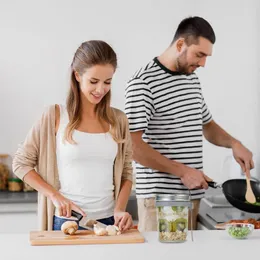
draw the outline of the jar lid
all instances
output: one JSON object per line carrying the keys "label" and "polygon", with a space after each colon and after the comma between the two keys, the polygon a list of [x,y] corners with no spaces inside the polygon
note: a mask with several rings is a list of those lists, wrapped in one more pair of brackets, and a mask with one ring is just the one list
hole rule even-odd
{"label": "jar lid", "polygon": [[23,181],[21,179],[17,178],[9,178],[8,181],[13,182],[17,182],[21,183]]}
{"label": "jar lid", "polygon": [[159,194],[161,195],[156,195],[156,201],[189,201],[191,200],[189,195],[187,194]]}

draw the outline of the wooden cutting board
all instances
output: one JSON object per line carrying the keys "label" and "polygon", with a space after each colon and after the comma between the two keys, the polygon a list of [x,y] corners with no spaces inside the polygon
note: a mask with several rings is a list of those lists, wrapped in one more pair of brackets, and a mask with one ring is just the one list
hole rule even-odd
{"label": "wooden cutting board", "polygon": [[125,232],[119,235],[113,236],[96,236],[93,231],[83,230],[79,230],[73,235],[66,235],[61,231],[34,231],[30,232],[30,244],[34,246],[61,245],[74,245],[97,244],[116,244],[139,243],[144,243],[145,240],[138,230],[134,229]]}

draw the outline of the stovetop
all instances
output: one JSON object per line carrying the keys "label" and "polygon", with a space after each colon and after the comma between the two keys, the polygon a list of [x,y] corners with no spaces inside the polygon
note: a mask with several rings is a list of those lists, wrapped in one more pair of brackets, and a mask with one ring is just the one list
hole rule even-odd
{"label": "stovetop", "polygon": [[223,211],[216,212],[209,212],[205,214],[208,216],[217,223],[222,223],[227,222],[231,220],[237,220],[241,219],[242,220],[246,219],[253,218],[257,220],[260,220],[260,218],[259,214],[250,213],[244,212],[237,210],[239,211],[229,212],[221,212]]}

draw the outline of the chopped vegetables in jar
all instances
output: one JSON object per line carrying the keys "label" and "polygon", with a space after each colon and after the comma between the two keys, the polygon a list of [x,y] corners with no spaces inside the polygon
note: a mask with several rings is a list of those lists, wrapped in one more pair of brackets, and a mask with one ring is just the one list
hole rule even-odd
{"label": "chopped vegetables in jar", "polygon": [[188,226],[190,210],[192,208],[192,204],[191,200],[190,195],[186,194],[160,194],[156,196],[157,221],[158,238],[160,242],[169,243],[176,243],[183,242],[187,240],[188,230]]}
{"label": "chopped vegetables in jar", "polygon": [[188,225],[188,210],[187,208],[179,207],[178,208],[174,207],[159,207],[158,210],[158,218],[159,216],[158,222],[159,240],[163,242],[180,242],[185,241],[187,237]]}
{"label": "chopped vegetables in jar", "polygon": [[178,230],[175,232],[160,232],[159,235],[159,239],[162,241],[168,242],[169,241],[176,241],[174,242],[181,241],[185,241],[187,236],[187,232],[178,231]]}

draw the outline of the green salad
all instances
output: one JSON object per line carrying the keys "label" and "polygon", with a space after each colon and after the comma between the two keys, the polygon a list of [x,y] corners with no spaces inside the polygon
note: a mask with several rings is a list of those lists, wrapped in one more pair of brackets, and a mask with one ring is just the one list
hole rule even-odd
{"label": "green salad", "polygon": [[250,233],[251,232],[249,227],[245,226],[238,227],[236,226],[230,226],[228,230],[229,235],[230,235],[235,238],[242,239],[242,238],[246,238]]}

